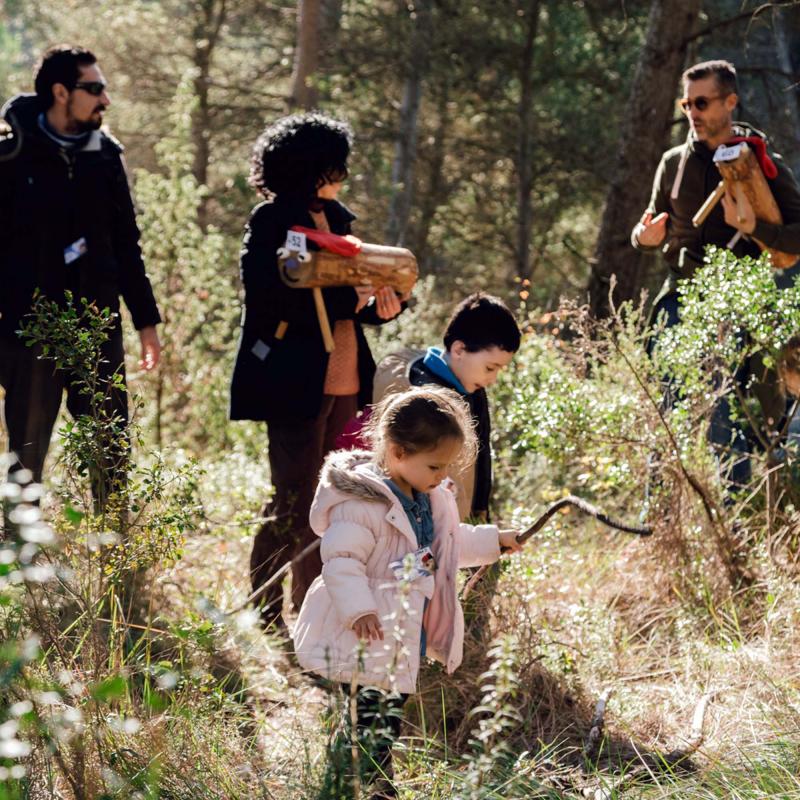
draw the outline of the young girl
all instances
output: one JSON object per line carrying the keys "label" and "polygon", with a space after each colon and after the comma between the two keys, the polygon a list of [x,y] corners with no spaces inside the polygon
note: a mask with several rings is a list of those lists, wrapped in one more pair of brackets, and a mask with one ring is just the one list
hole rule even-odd
{"label": "young girl", "polygon": [[[390,288],[378,290],[372,303],[350,286],[322,288],[322,297],[332,329],[335,347],[331,354],[326,353],[311,289],[286,287],[279,275],[277,250],[285,244],[288,230],[295,224],[341,234],[349,234],[354,215],[335,199],[347,177],[352,132],[347,124],[317,112],[283,117],[267,127],[254,146],[250,179],[266,200],[253,209],[245,233],[241,254],[241,274],[245,292],[245,311],[231,389],[231,419],[265,421],[268,429],[270,474],[275,493],[263,512],[266,521],[254,539],[250,568],[253,589],[257,589],[315,538],[308,525],[308,515],[322,461],[346,423],[366,403],[371,402],[374,365],[361,324],[381,324],[401,312],[401,303]],[[292,566],[292,601],[298,610],[310,583],[319,575],[321,564],[316,551]],[[275,619],[281,610],[282,588],[278,582],[259,598],[265,623]]]}
{"label": "young girl", "polygon": [[503,549],[518,550],[515,531],[499,531],[495,525],[462,525],[452,491],[443,483],[450,465],[475,458],[476,442],[467,408],[453,391],[436,387],[422,387],[386,397],[377,407],[367,429],[373,450],[332,452],[326,460],[311,510],[311,526],[321,538],[322,573],[310,587],[295,625],[293,637],[299,664],[326,679],[358,687],[358,736],[375,771],[382,773],[384,784],[378,797],[395,796],[391,781],[391,745],[399,734],[399,712],[408,694],[414,691],[422,654],[442,663],[451,673],[462,661],[464,622],[456,591],[457,568],[494,563]]}

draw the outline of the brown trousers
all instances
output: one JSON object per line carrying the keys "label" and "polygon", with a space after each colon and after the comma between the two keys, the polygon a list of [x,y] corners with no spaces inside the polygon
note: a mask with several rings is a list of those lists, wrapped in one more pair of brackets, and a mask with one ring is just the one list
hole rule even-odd
{"label": "brown trousers", "polygon": [[[253,590],[257,589],[316,538],[309,525],[309,514],[324,457],[334,448],[336,439],[357,410],[357,395],[340,396],[324,395],[319,414],[315,420],[289,423],[268,423],[269,458],[274,495],[264,508],[264,517],[268,518],[255,536],[250,562],[250,573]],[[308,588],[321,571],[322,564],[318,549],[292,566],[292,603],[295,610],[299,610]],[[276,582],[257,600],[266,624],[277,619],[281,612],[282,600],[282,583]]]}

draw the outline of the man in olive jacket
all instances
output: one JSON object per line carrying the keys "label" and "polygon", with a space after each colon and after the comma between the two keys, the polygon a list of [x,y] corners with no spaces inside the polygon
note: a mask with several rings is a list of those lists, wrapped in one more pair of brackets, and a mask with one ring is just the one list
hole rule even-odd
{"label": "man in olive jacket", "polygon": [[[783,223],[779,225],[757,220],[748,202],[744,201],[745,219],[740,223],[735,203],[726,194],[698,229],[693,226],[692,218],[720,182],[720,174],[712,159],[716,148],[734,137],[755,137],[765,141],[765,135],[749,126],[732,120],[738,102],[736,72],[732,64],[725,61],[709,61],[692,66],[683,74],[684,94],[681,105],[689,121],[690,131],[685,143],[669,150],[663,155],[655,176],[650,203],[632,233],[631,240],[636,248],[647,251],[661,249],[671,271],[654,305],[654,319],[661,315],[670,327],[680,320],[677,280],[691,276],[701,263],[706,244],[726,247],[740,234],[732,248],[737,257],[758,256],[761,250],[753,239],[757,239],[774,249],[800,255],[800,190],[790,170],[776,153],[770,153],[778,174],[767,181],[782,215]],[[727,398],[723,398],[715,411],[710,430],[710,439],[721,448],[730,447],[738,456],[727,478],[735,485],[745,485],[750,477],[749,448],[742,430],[731,419]],[[797,269],[797,265],[775,276],[777,281],[786,280]]]}
{"label": "man in olive jacket", "polygon": [[[18,333],[37,293],[63,305],[68,290],[79,304],[83,300],[116,313],[115,325],[103,349],[103,361],[98,365],[101,380],[107,380],[116,372],[124,377],[123,336],[118,314],[121,294],[141,338],[141,367],[151,369],[159,362],[160,346],[155,327],[161,320],[141,255],[138,228],[119,143],[99,129],[110,101],[104,78],[93,54],[82,48],[59,45],[44,53],[35,77],[36,94],[15,96],[2,111],[7,126],[0,141],[0,370],[0,383],[5,391],[5,416],[10,448],[18,460],[10,470],[29,469],[34,481],[40,481],[52,431],[66,388],[68,409],[73,416],[88,413],[88,398],[74,385],[72,375],[56,369],[51,361],[37,359],[37,349],[27,347]],[[109,409],[125,426],[128,417],[126,396],[121,391],[109,391]]]}

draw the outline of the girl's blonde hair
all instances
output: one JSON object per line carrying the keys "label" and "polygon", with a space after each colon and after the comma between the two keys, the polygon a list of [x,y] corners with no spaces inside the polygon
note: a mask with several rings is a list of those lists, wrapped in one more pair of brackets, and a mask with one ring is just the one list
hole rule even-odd
{"label": "girl's blonde hair", "polygon": [[477,455],[478,444],[468,407],[453,390],[433,386],[413,387],[403,392],[387,395],[376,407],[365,428],[364,434],[370,443],[377,462],[383,465],[389,442],[399,446],[407,453],[412,454],[434,450],[442,439],[451,438],[461,441],[462,446],[457,465],[463,469],[473,463]]}

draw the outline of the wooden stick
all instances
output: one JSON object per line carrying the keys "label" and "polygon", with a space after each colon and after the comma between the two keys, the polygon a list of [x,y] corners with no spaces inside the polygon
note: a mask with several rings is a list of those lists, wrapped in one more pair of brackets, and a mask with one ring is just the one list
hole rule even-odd
{"label": "wooden stick", "polygon": [[[572,495],[568,495],[552,503],[538,519],[525,531],[517,535],[516,539],[518,543],[523,544],[543,528],[548,521],[560,510],[568,506],[572,506],[583,513],[591,516],[609,527],[629,533],[645,537],[652,535],[653,531],[651,527],[625,523],[610,517],[594,506],[581,498]],[[466,583],[462,591],[462,599],[465,599],[481,579],[491,565],[484,565],[477,570]]]}
{"label": "wooden stick", "polygon": [[694,227],[699,227],[703,224],[710,213],[720,200],[726,191],[724,181],[720,181],[716,188],[693,217],[692,222]]}
{"label": "wooden stick", "polygon": [[321,288],[315,286],[312,290],[315,303],[317,314],[326,352],[331,353],[334,348],[334,342],[329,320],[323,297]]}
{"label": "wooden stick", "polygon": [[684,760],[694,754],[702,745],[705,739],[704,724],[707,710],[709,702],[714,700],[718,693],[717,691],[709,691],[701,697],[696,706],[694,711],[690,736],[688,738],[686,747],[673,750],[665,755],[665,761],[669,764]]}
{"label": "wooden stick", "polygon": [[605,723],[604,717],[607,703],[612,693],[612,689],[608,688],[603,691],[597,702],[592,720],[591,720],[589,733],[584,743],[584,758],[590,762],[594,762],[597,758],[602,740]]}
{"label": "wooden stick", "polygon": [[735,196],[737,211],[737,221],[741,223],[745,222],[746,218],[743,208],[746,199],[739,183],[738,182],[733,184],[733,192]]}
{"label": "wooden stick", "polygon": [[288,328],[288,322],[284,321],[280,321],[277,327],[275,334],[275,339],[279,340],[283,339]]}

